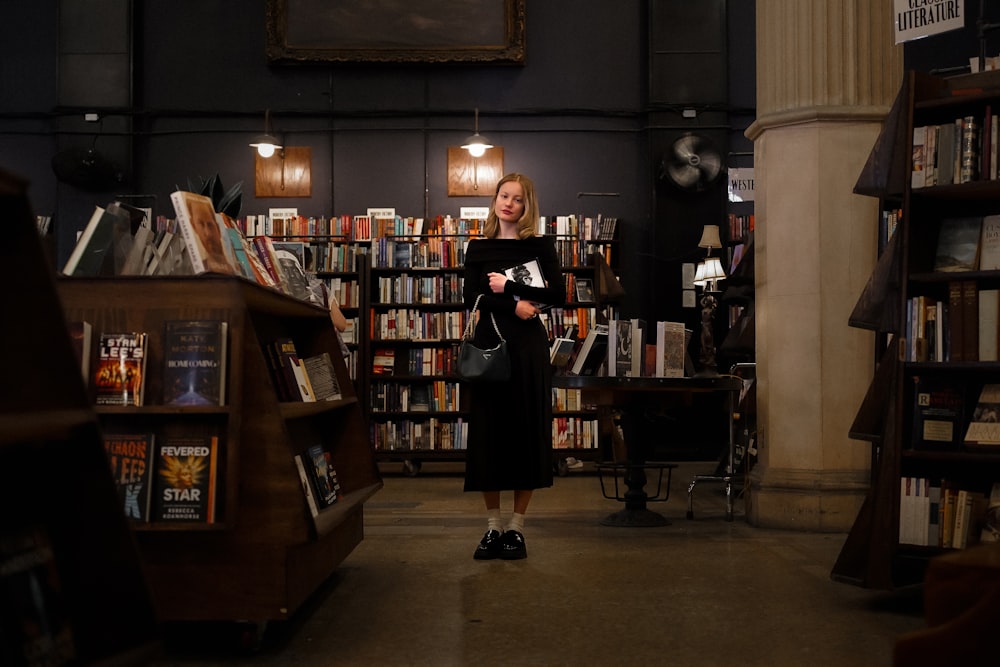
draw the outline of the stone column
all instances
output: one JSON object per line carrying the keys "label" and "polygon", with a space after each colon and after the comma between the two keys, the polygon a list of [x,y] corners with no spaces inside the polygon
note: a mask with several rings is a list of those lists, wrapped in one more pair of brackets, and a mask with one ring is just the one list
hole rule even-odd
{"label": "stone column", "polygon": [[756,338],[759,462],[752,472],[747,500],[748,520],[755,525],[835,532],[850,529],[869,483],[870,444],[849,439],[848,432],[873,373],[874,339],[872,332],[849,328],[847,320],[872,270],[876,257],[878,201],[851,192],[902,80],[902,48],[893,45],[892,0],[756,0],[757,120],[745,133],[754,143],[755,162]]}

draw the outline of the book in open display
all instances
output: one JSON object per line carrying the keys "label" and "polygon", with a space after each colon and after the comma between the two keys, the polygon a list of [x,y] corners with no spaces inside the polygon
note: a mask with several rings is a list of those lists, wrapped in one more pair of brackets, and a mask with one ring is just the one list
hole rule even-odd
{"label": "book in open display", "polygon": [[605,365],[608,357],[608,325],[598,324],[589,330],[571,369],[572,374],[582,376],[598,376]]}
{"label": "book in open display", "polygon": [[139,406],[144,405],[144,392],[146,376],[147,334],[143,332],[123,332],[121,333],[102,333],[99,338],[97,365],[93,377],[95,400],[98,405]]}
{"label": "book in open display", "polygon": [[965,433],[964,441],[965,445],[980,446],[987,446],[1000,451],[1000,384],[985,384],[981,391],[970,422]]}
{"label": "book in open display", "polygon": [[169,320],[164,323],[163,354],[163,405],[225,405],[227,345],[228,337],[228,322],[220,320]]}
{"label": "book in open display", "polygon": [[155,490],[152,506],[152,520],[163,522],[182,522],[215,523],[216,502],[220,445],[218,436],[190,435],[186,436],[161,437],[157,440],[155,462]]}
{"label": "book in open display", "polygon": [[684,323],[678,322],[658,321],[656,330],[655,355],[655,377],[684,377],[685,371],[686,340]]}
{"label": "book in open display", "polygon": [[913,376],[913,423],[911,441],[911,448],[919,450],[957,450],[961,441],[960,432],[962,425],[965,387],[962,383],[932,375]]}
{"label": "book in open display", "polygon": [[174,191],[171,196],[180,233],[187,247],[194,274],[215,273],[232,275],[240,273],[229,261],[226,251],[228,240],[223,238],[223,229],[218,221],[212,200],[207,196],[185,191]]}
{"label": "book in open display", "polygon": [[139,522],[149,522],[153,480],[155,435],[151,432],[136,432],[132,433],[104,432],[103,442],[122,510],[128,519]]}
{"label": "book in open display", "polygon": [[979,252],[983,217],[962,217],[960,218],[947,218],[941,221],[934,265],[934,270],[947,272],[966,271],[976,271],[979,267]]}

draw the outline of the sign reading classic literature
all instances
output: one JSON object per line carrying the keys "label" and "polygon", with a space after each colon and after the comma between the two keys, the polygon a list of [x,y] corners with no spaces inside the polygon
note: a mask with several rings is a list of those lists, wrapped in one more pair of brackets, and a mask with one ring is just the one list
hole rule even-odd
{"label": "sign reading classic literature", "polygon": [[964,3],[960,0],[894,0],[895,43],[897,44],[964,27]]}

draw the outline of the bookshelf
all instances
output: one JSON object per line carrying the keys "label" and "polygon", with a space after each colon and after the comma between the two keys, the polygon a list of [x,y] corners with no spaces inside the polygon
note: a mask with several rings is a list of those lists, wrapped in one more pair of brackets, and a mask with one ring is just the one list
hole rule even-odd
{"label": "bookshelf", "polygon": [[[172,621],[243,620],[260,624],[289,618],[363,539],[363,503],[382,486],[370,447],[365,417],[342,357],[327,310],[235,277],[205,275],[192,277],[94,279],[64,278],[57,281],[67,320],[91,321],[95,332],[112,329],[146,331],[150,336],[145,404],[137,407],[95,407],[102,428],[121,427],[178,433],[216,432],[222,444],[216,523],[183,522],[135,524],[134,533],[159,619]],[[161,344],[164,322],[173,319],[220,319],[228,322],[227,405],[212,407],[162,406]],[[342,401],[281,402],[270,372],[264,347],[279,337],[291,337],[302,357],[329,352],[343,395]],[[315,444],[328,451],[341,485],[342,498],[312,517],[294,459]]]}
{"label": "bookshelf", "polygon": [[[978,331],[980,317],[958,317],[955,305],[949,303],[950,287],[957,281],[971,283],[974,293],[1000,288],[1000,270],[945,272],[934,270],[940,228],[945,219],[967,216],[985,216],[1000,212],[1000,181],[990,178],[988,167],[965,182],[934,182],[912,178],[914,150],[914,128],[952,124],[958,119],[972,118],[987,121],[994,107],[1000,108],[1000,77],[997,72],[942,78],[909,71],[854,191],[880,198],[879,226],[885,229],[896,211],[895,233],[885,241],[875,269],[849,320],[850,325],[876,331],[877,366],[869,389],[849,430],[850,437],[872,444],[872,485],[831,573],[835,580],[875,588],[889,589],[922,581],[929,559],[949,551],[948,532],[936,526],[918,539],[907,533],[914,516],[906,495],[907,480],[928,480],[943,496],[947,487],[989,495],[992,484],[1000,480],[1000,446],[968,446],[963,439],[982,386],[1000,377],[1000,363],[964,353],[957,361],[957,336],[949,337],[940,361],[926,354],[914,341],[925,337],[929,330],[912,326],[915,298],[944,303],[945,324],[961,322]],[[921,390],[928,382],[959,391],[963,398],[952,414],[933,418],[943,430],[921,428],[926,421],[923,396],[934,396]],[[917,524],[928,524],[934,513],[922,507],[915,516]],[[979,161],[990,154],[988,141],[975,157]],[[975,527],[968,535],[974,542],[979,533]]]}
{"label": "bookshelf", "polygon": [[[86,396],[79,365],[74,356],[48,259],[42,247],[26,194],[27,183],[0,170],[0,210],[7,237],[0,251],[0,270],[9,286],[0,297],[4,312],[14,315],[4,330],[1,356],[6,380],[0,387],[0,585],[4,611],[0,625],[0,662],[7,664],[144,664],[159,651],[157,621],[137,550],[119,502],[102,443],[99,421]],[[49,621],[43,628],[36,624],[39,616]]]}

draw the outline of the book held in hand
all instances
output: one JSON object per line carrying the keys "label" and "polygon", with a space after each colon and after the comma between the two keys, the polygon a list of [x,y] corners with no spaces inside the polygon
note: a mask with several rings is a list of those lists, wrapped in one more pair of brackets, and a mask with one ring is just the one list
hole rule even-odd
{"label": "book held in hand", "polygon": [[219,320],[167,320],[164,325],[163,352],[164,361],[163,372],[163,405],[225,405],[228,322]]}
{"label": "book held in hand", "polygon": [[[537,259],[531,259],[531,260],[509,267],[503,270],[503,274],[510,280],[516,283],[532,287],[541,288],[546,288],[546,282],[540,265]],[[550,307],[549,305],[534,302],[536,306],[543,310]],[[519,296],[515,295],[514,300],[520,300]]]}
{"label": "book held in hand", "polygon": [[103,442],[114,481],[125,516],[129,519],[140,522],[149,521],[150,515],[151,489],[153,481],[153,461],[155,437],[151,431],[137,433],[104,433]]}
{"label": "book held in hand", "polygon": [[125,332],[121,333],[101,333],[99,343],[97,367],[94,374],[94,387],[97,405],[142,406],[144,401],[143,397],[146,369],[147,334],[143,332]]}
{"label": "book held in hand", "polygon": [[172,522],[180,521],[208,523],[215,523],[217,476],[219,453],[219,441],[217,436],[160,437],[156,445],[156,481],[152,517],[153,521]]}

